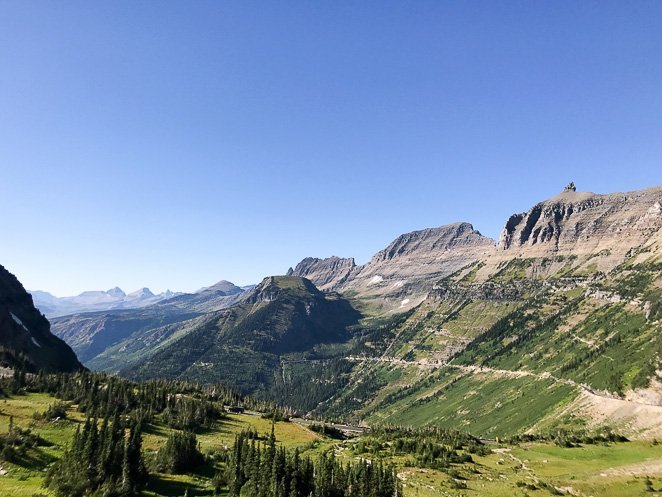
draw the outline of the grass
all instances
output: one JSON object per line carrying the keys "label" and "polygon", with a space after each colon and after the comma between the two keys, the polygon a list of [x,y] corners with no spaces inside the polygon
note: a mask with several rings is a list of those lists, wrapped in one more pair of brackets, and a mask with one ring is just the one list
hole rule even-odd
{"label": "grass", "polygon": [[[438,381],[422,383],[422,389],[412,389],[410,394],[376,412],[369,421],[413,425],[434,425],[452,427],[465,430],[477,435],[492,437],[509,435],[524,431],[533,426],[547,414],[574,397],[576,393],[572,387],[549,380],[536,379],[529,377],[516,378],[495,376],[490,374],[467,375],[450,370],[440,370]],[[539,395],[542,390],[545,394]]]}
{"label": "grass", "polygon": [[[30,449],[27,460],[18,465],[0,460],[0,468],[8,472],[0,477],[0,497],[31,497],[36,494],[53,495],[41,486],[47,466],[62,455],[72,437],[77,425],[85,420],[85,415],[76,411],[74,405],[67,410],[67,419],[53,422],[35,420],[32,414],[44,412],[56,399],[46,394],[37,393],[18,396],[0,400],[0,432],[7,432],[11,415],[15,426],[30,429],[49,442],[50,446]],[[236,434],[249,427],[253,427],[262,435],[270,435],[271,421],[258,415],[244,414],[229,414],[228,419],[217,422],[213,428],[197,435],[203,453],[232,445]],[[211,479],[215,471],[215,467],[203,466],[197,473],[184,475],[157,474],[150,478],[150,483],[145,492],[145,496],[181,496],[188,489],[192,496],[212,495]],[[274,425],[277,442],[289,448],[299,447],[312,453],[319,449],[320,436],[304,427],[293,423],[279,422]],[[165,443],[170,430],[158,422],[147,427],[142,440],[147,459]]]}
{"label": "grass", "polygon": [[[605,445],[594,445],[568,449],[545,443],[535,443],[501,446],[498,453],[474,457],[474,462],[453,466],[453,478],[446,472],[411,467],[408,457],[384,454],[384,462],[397,464],[399,476],[404,480],[405,497],[466,496],[516,497],[553,495],[553,488],[572,489],[576,495],[639,497],[644,494],[644,475],[650,476],[655,489],[662,489],[662,446],[643,441]],[[55,399],[45,394],[29,394],[0,401],[0,431],[8,428],[10,414],[18,426],[29,427],[51,443],[52,447],[41,448],[53,457],[59,457],[83,415],[70,408],[68,412],[69,420],[54,422],[35,421],[31,414],[44,411]],[[355,453],[356,441],[339,441],[325,438],[295,423],[278,422],[275,426],[276,440],[288,447],[298,447],[313,457],[322,450],[334,448],[338,457],[350,463],[365,455]],[[144,495],[148,497],[182,496],[188,489],[190,495],[212,496],[211,484],[214,468],[206,465],[194,473],[185,475],[153,474]],[[231,444],[236,433],[250,426],[266,436],[271,431],[271,421],[256,415],[237,413],[197,436],[203,452]],[[36,494],[52,495],[41,486],[45,467],[25,467],[2,462],[1,467],[9,472],[0,478],[0,496],[31,497]],[[144,438],[144,448],[147,454],[158,449],[170,431],[158,423],[150,426]],[[459,379],[444,395],[449,404],[477,386],[466,379]],[[466,409],[475,408],[489,395],[489,386],[464,405]],[[525,484],[536,486],[537,490],[526,489]],[[444,403],[436,403],[433,408],[439,409]],[[537,409],[542,406],[528,406],[528,409]],[[466,484],[466,489],[456,488]]]}

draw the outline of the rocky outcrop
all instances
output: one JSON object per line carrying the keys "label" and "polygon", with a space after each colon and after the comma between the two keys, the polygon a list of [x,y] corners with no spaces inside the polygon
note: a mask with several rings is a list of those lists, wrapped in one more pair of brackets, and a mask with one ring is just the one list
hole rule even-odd
{"label": "rocky outcrop", "polygon": [[494,241],[482,235],[468,223],[459,222],[436,228],[430,228],[401,235],[379,252],[367,264],[356,266],[353,259],[343,259],[336,257],[325,259],[306,258],[287,274],[307,277],[320,289],[344,292],[349,291],[354,292],[360,296],[378,300],[387,307],[392,306],[403,309],[402,302],[406,302],[405,308],[416,305],[437,280],[450,274],[482,257],[494,248]]}
{"label": "rocky outcrop", "polygon": [[641,245],[662,228],[662,215],[660,205],[662,201],[662,187],[656,187],[641,191],[601,195],[587,192],[576,192],[573,183],[560,194],[536,205],[527,212],[511,216],[501,234],[498,245],[499,249],[509,251],[523,251],[532,256],[544,255],[544,253],[583,255],[608,250],[621,254],[633,247]]}
{"label": "rocky outcrop", "polygon": [[0,266],[0,346],[2,350],[0,357],[0,362],[11,367],[21,367],[34,371],[42,370],[50,372],[61,371],[75,371],[83,368],[70,347],[50,332],[50,323],[35,307],[32,299],[15,276],[7,271],[4,267]]}
{"label": "rocky outcrop", "polygon": [[306,278],[314,282],[317,287],[321,289],[330,289],[337,288],[346,282],[346,281],[356,266],[354,258],[342,258],[333,256],[328,258],[322,259],[309,257],[302,260],[294,269],[290,268],[287,273],[288,276],[294,275]]}

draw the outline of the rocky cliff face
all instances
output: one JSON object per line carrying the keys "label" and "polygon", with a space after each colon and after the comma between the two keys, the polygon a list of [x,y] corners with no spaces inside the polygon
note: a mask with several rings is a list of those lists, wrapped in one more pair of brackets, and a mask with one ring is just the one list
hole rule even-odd
{"label": "rocky cliff face", "polygon": [[42,370],[49,371],[73,371],[82,369],[82,366],[69,346],[50,332],[50,323],[34,306],[32,299],[15,276],[7,271],[4,267],[0,266],[0,345],[3,349],[0,357],[0,361],[9,366],[21,366],[33,371]]}
{"label": "rocky cliff face", "polygon": [[570,266],[572,270],[582,269],[584,275],[601,271],[609,271],[636,251],[652,244],[662,245],[662,186],[640,191],[602,195],[578,191],[572,182],[558,195],[534,206],[527,212],[512,215],[506,223],[496,247],[494,241],[482,235],[468,223],[455,223],[440,227],[421,230],[401,235],[364,265],[356,265],[354,260],[335,257],[324,259],[306,258],[287,274],[309,278],[320,289],[351,293],[378,303],[382,308],[403,310],[418,304],[431,288],[433,283],[477,261],[482,263],[476,277],[478,282],[486,280],[515,258],[543,261],[530,263],[526,275],[544,278]]}
{"label": "rocky cliff face", "polygon": [[309,257],[302,260],[294,269],[290,268],[287,273],[288,276],[292,275],[306,278],[314,282],[322,290],[337,288],[343,284],[352,273],[356,266],[354,258],[342,258],[333,256],[328,258],[322,259]]}
{"label": "rocky cliff face", "polygon": [[475,260],[480,255],[493,248],[494,244],[493,240],[482,235],[468,223],[454,223],[445,226],[416,231],[399,236],[385,249],[377,253],[368,264],[358,268],[357,276],[364,279],[375,275],[391,278],[395,277],[412,278],[444,276]]}
{"label": "rocky cliff face", "polygon": [[411,232],[400,236],[373,257],[369,263],[358,266],[354,264],[354,259],[343,259],[336,257],[321,259],[306,258],[288,274],[307,277],[323,290],[349,291],[378,302],[386,308],[406,309],[420,302],[435,281],[446,276],[471,263],[494,249],[494,241],[475,230],[471,224],[462,222]]}
{"label": "rocky cliff face", "polygon": [[511,216],[501,234],[498,245],[500,249],[512,251],[524,250],[530,253],[554,251],[563,254],[571,254],[595,253],[607,249],[622,252],[623,248],[640,245],[662,228],[662,187],[655,187],[646,190],[626,193],[616,193],[603,195],[566,189],[560,194],[536,205],[527,212]]}

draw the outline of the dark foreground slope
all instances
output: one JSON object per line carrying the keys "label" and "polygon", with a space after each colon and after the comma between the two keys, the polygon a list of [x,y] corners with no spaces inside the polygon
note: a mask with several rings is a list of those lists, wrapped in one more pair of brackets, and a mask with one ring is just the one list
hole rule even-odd
{"label": "dark foreground slope", "polygon": [[50,325],[47,319],[35,308],[31,297],[15,276],[0,265],[0,347],[2,351],[0,360],[4,365],[12,367],[20,366],[33,371],[41,370],[50,371],[73,371],[82,369],[82,366],[69,346],[50,332]]}

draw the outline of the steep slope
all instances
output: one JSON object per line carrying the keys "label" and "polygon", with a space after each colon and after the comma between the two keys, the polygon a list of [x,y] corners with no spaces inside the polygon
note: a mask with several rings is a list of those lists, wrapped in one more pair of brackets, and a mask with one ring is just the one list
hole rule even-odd
{"label": "steep slope", "polygon": [[[144,308],[86,313],[53,318],[52,323],[53,332],[72,346],[82,361],[86,363],[116,344],[133,335],[138,335],[176,323],[180,323],[212,311],[231,306],[240,298],[243,290],[227,281],[222,281],[195,294],[183,294]],[[108,369],[122,366],[122,358],[118,357],[119,364],[106,364]]]}
{"label": "steep slope", "polygon": [[450,425],[493,436],[525,430],[582,423],[610,423],[632,436],[659,436],[662,432],[662,312],[662,218],[659,211],[662,188],[656,187],[636,193],[599,195],[568,190],[507,221],[499,247],[471,265],[437,281],[426,300],[381,334],[387,346],[350,358],[355,364],[348,386],[317,408],[318,414],[388,422]]}
{"label": "steep slope", "polygon": [[496,266],[514,258],[545,259],[560,259],[549,264],[547,268],[534,267],[527,270],[527,276],[533,276],[536,270],[542,271],[541,277],[557,272],[562,265],[576,273],[609,272],[638,249],[660,238],[660,230],[662,226],[662,187],[655,187],[640,191],[623,193],[601,194],[575,191],[573,185],[556,196],[537,204],[525,213],[515,214],[510,217],[500,235],[497,253],[486,260],[486,266],[478,273],[478,277],[486,277],[494,271]]}
{"label": "steep slope", "polygon": [[304,259],[293,268],[288,269],[287,275],[293,275],[303,277],[313,281],[318,288],[325,290],[332,290],[340,287],[348,278],[357,266],[353,258],[342,258],[333,256],[328,258],[322,259],[309,257]]}
{"label": "steep slope", "polygon": [[[493,436],[557,426],[609,423],[631,436],[662,436],[661,320],[662,270],[662,187],[642,191],[604,195],[576,192],[573,187],[507,220],[498,246],[464,222],[402,235],[365,265],[357,266],[352,258],[305,259],[284,277],[269,278],[247,293],[228,296],[218,287],[215,296],[181,296],[151,308],[156,312],[178,312],[177,319],[135,328],[88,360],[95,367],[139,377],[165,377],[227,382],[247,392],[279,400],[321,416],[380,422],[450,425]],[[320,284],[322,293],[301,274]]]}
{"label": "steep slope", "polygon": [[454,223],[437,228],[430,228],[401,235],[364,265],[356,266],[353,259],[343,259],[335,257],[324,259],[307,258],[300,262],[289,274],[307,277],[323,290],[333,290],[365,300],[367,306],[375,311],[384,310],[406,310],[419,303],[425,296],[434,281],[450,274],[482,257],[494,248],[494,241],[482,235],[468,223]]}
{"label": "steep slope", "polygon": [[50,326],[48,320],[35,308],[31,297],[14,275],[8,272],[4,267],[0,266],[0,346],[2,350],[0,361],[7,366],[22,366],[33,371],[41,370],[48,371],[75,371],[83,368],[69,346],[50,332]]}
{"label": "steep slope", "polygon": [[201,381],[217,381],[237,387],[246,393],[265,394],[273,389],[282,378],[281,360],[297,358],[303,359],[321,345],[347,342],[350,337],[348,328],[356,323],[360,316],[345,300],[334,294],[323,294],[307,279],[291,276],[267,277],[237,305],[228,309],[209,314],[199,321],[196,327],[125,373],[142,378],[184,378]]}

